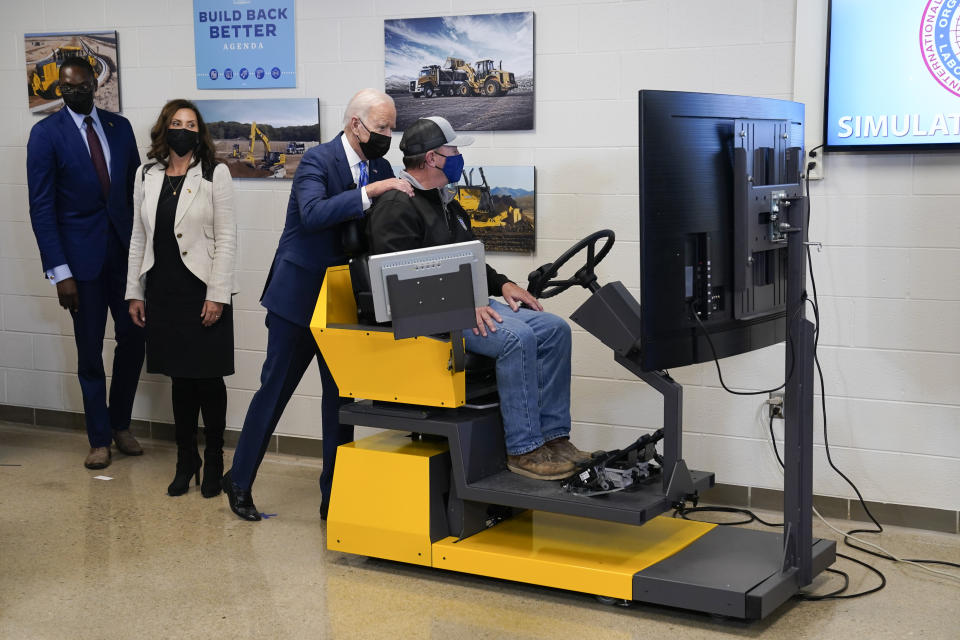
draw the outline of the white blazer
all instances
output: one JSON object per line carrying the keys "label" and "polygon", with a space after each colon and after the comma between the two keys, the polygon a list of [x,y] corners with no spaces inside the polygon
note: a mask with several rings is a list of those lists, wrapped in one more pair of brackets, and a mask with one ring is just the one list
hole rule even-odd
{"label": "white blazer", "polygon": [[[228,167],[223,164],[216,165],[211,181],[203,180],[201,167],[198,163],[187,171],[180,193],[175,214],[174,231],[184,265],[207,286],[206,299],[221,303],[230,303],[232,293],[237,292],[235,271],[236,237],[232,181]],[[158,200],[164,181],[164,168],[158,162],[144,172],[143,165],[137,171],[134,188],[134,216],[128,261],[127,281],[125,298],[143,300],[146,274],[153,267],[155,259],[153,245]]]}

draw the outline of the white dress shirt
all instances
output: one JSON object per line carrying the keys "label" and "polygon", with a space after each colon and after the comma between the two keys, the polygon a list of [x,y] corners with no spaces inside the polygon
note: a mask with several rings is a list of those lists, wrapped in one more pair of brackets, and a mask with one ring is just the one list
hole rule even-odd
{"label": "white dress shirt", "polygon": [[[348,142],[346,133],[340,137],[341,139],[353,179],[354,184],[358,183],[360,172],[360,166],[363,161],[357,153]],[[361,190],[362,202],[364,211],[368,210],[372,203],[368,195],[365,186]],[[369,182],[370,169],[368,162],[367,166],[368,180]]]}

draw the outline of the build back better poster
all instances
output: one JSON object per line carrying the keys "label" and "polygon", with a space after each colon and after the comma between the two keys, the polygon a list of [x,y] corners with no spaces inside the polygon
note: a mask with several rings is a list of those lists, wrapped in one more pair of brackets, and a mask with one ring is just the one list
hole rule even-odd
{"label": "build back better poster", "polygon": [[194,0],[194,15],[197,89],[272,88],[296,87],[295,31],[294,0]]}

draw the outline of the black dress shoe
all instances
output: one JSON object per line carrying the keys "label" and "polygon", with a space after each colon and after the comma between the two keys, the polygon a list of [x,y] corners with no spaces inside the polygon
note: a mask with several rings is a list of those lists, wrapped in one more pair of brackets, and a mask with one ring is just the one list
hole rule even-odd
{"label": "black dress shoe", "polygon": [[240,518],[249,521],[261,521],[261,515],[252,500],[252,496],[250,490],[242,490],[233,483],[229,471],[223,477],[221,482],[223,490],[227,496],[231,510]]}

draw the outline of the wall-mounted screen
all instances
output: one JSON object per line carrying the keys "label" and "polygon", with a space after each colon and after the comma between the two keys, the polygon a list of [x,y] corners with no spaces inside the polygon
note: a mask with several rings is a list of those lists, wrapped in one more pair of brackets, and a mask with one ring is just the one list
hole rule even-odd
{"label": "wall-mounted screen", "polygon": [[908,151],[960,147],[960,3],[956,0],[830,0],[829,12],[824,143],[828,151],[885,149]]}

